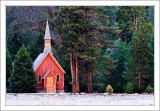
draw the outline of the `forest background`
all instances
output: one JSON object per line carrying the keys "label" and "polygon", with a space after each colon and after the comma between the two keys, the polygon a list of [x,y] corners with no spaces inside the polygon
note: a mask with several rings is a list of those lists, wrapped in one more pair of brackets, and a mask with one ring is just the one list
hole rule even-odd
{"label": "forest background", "polygon": [[[49,19],[50,30],[52,38],[52,50],[55,57],[66,72],[65,77],[65,92],[89,92],[87,93],[96,92],[106,92],[106,87],[110,84],[116,93],[153,92],[154,84],[154,12],[154,7],[150,6],[141,7],[141,6],[128,6],[116,7],[112,6],[96,7],[89,6],[57,7],[35,7],[7,6],[6,9],[6,33],[7,37],[6,59],[6,72],[7,92],[14,92],[12,89],[14,77],[10,81],[11,75],[18,74],[19,77],[24,76],[15,72],[17,68],[22,70],[26,67],[20,67],[20,65],[16,65],[18,57],[25,57],[22,55],[30,55],[31,60],[22,58],[24,62],[28,61],[30,68],[32,68],[31,59],[32,63],[40,53],[43,52],[44,44],[44,36],[46,20]],[[34,84],[34,80],[30,82]]]}

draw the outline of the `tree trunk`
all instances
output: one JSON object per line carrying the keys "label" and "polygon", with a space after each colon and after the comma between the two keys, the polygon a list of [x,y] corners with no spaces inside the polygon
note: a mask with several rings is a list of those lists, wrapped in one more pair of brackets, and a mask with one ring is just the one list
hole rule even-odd
{"label": "tree trunk", "polygon": [[90,84],[90,93],[94,92],[93,91],[92,82],[92,74],[90,72],[90,82],[89,80]]}
{"label": "tree trunk", "polygon": [[137,15],[135,15],[135,24],[137,27]]}
{"label": "tree trunk", "polygon": [[79,60],[77,56],[76,59],[76,93],[79,93],[80,92],[79,87]]}
{"label": "tree trunk", "polygon": [[[140,64],[140,57],[139,60],[139,92],[141,88],[141,75],[140,72],[141,71],[140,67],[141,69]],[[141,32],[140,25],[139,26],[139,34]],[[139,40],[139,44],[140,46],[140,42]],[[140,38],[139,37],[139,39],[140,39]]]}
{"label": "tree trunk", "polygon": [[93,92],[92,83],[92,75],[88,69],[88,67],[86,67],[86,80],[87,84],[86,88],[86,92],[91,93]]}
{"label": "tree trunk", "polygon": [[139,92],[141,87],[140,86],[140,78],[141,80],[140,71],[140,58],[139,61]]}
{"label": "tree trunk", "polygon": [[71,69],[72,83],[72,92],[75,93],[75,88],[76,90],[75,86],[76,88],[75,81],[75,69],[74,62],[74,58],[73,54],[70,54],[70,61]]}
{"label": "tree trunk", "polygon": [[86,91],[88,94],[88,85],[89,87],[88,78],[88,67],[86,67]]}
{"label": "tree trunk", "polygon": [[133,17],[134,29],[135,31],[135,14]]}
{"label": "tree trunk", "polygon": [[134,30],[138,29],[137,28],[136,25],[137,27],[137,15],[134,15],[133,18],[134,26]]}

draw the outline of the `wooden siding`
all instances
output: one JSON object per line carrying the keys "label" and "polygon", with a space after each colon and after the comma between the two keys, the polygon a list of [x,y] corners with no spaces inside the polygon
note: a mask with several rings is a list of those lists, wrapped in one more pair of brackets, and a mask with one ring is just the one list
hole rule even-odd
{"label": "wooden siding", "polygon": [[[42,78],[43,77],[47,70],[50,69],[52,70],[56,77],[58,73],[60,76],[60,82],[58,83],[56,83],[56,90],[64,90],[64,74],[57,65],[51,56],[52,55],[47,54],[47,55],[39,66],[35,73],[36,73],[36,79],[38,80],[38,74],[42,74]],[[44,87],[44,80],[42,80],[42,83],[38,83],[38,82],[36,84],[38,90],[38,87]]]}
{"label": "wooden siding", "polygon": [[[56,89],[56,77],[53,75],[51,71],[50,71],[47,75],[44,80],[44,88],[47,92],[47,90],[46,86],[48,81],[47,82],[48,79],[47,78],[49,77],[53,77],[53,85]],[[55,91],[54,90],[54,92],[55,92]]]}

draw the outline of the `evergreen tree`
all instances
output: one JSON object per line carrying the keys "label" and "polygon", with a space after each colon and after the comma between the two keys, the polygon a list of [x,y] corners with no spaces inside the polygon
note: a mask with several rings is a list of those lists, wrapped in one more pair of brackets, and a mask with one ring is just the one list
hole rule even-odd
{"label": "evergreen tree", "polygon": [[150,42],[153,55],[154,53],[154,33],[152,33],[151,41]]}
{"label": "evergreen tree", "polygon": [[128,48],[128,52],[126,56],[125,67],[124,75],[123,77],[131,82],[137,83],[139,91],[141,91],[148,86],[148,80],[153,78],[154,70],[154,57],[151,49],[150,42],[149,38],[150,38],[145,31],[142,25],[143,24],[139,24],[137,28],[133,34],[133,40],[130,44],[130,47]]}
{"label": "evergreen tree", "polygon": [[146,7],[146,15],[145,19],[148,23],[149,21],[154,27],[154,6],[150,6]]}
{"label": "evergreen tree", "polygon": [[13,69],[13,71],[9,79],[10,87],[11,87],[11,91],[14,93],[29,93],[36,92],[36,86],[35,88],[36,79],[35,74],[32,68],[32,61],[24,46],[22,46],[15,57]]}
{"label": "evergreen tree", "polygon": [[84,44],[83,42],[85,42],[81,39],[84,35],[85,31],[85,27],[86,21],[84,19],[84,15],[83,11],[78,8],[80,7],[59,7],[59,11],[55,12],[55,16],[54,20],[56,21],[57,25],[58,26],[62,27],[63,32],[63,36],[61,36],[61,39],[63,42],[60,48],[61,52],[62,50],[64,55],[65,53],[70,59],[71,72],[72,82],[72,91],[75,92],[79,92],[79,67],[80,49],[81,51],[80,46]]}
{"label": "evergreen tree", "polygon": [[94,86],[95,84],[94,88],[99,89],[96,91],[100,92],[104,92],[106,91],[106,87],[112,82],[111,77],[115,68],[116,68],[116,60],[114,60],[111,56],[111,52],[109,48],[107,51],[103,51],[103,50],[102,48],[100,53],[103,55],[99,55],[101,56],[97,59],[99,59],[99,63],[98,63],[99,65],[98,70],[96,72],[95,80],[93,80],[97,82],[94,82]]}
{"label": "evergreen tree", "polygon": [[114,60],[117,60],[117,67],[113,70],[113,74],[111,74],[110,81],[111,79],[111,84],[114,90],[114,92],[120,93],[124,92],[124,88],[126,81],[122,76],[123,73],[125,69],[124,66],[125,59],[126,47],[128,47],[126,43],[123,43],[119,38],[116,42],[116,44],[118,47],[113,50],[111,56]]}
{"label": "evergreen tree", "polygon": [[12,60],[14,60],[15,56],[17,53],[17,52],[22,45],[22,39],[21,35],[17,32],[16,32],[12,34],[8,34],[10,35],[6,37],[8,37],[7,40],[7,47],[11,55]]}
{"label": "evergreen tree", "polygon": [[8,80],[11,75],[12,65],[12,60],[10,54],[8,50],[8,48],[6,48],[6,87],[9,91],[9,84]]}
{"label": "evergreen tree", "polygon": [[127,43],[131,42],[132,38],[132,35],[134,31],[136,28],[137,22],[139,21],[143,22],[141,21],[144,21],[145,16],[146,12],[146,10],[144,6],[121,6],[117,8],[116,13],[116,19],[118,23],[119,28],[122,30],[120,34],[120,37],[122,41],[126,41]]}
{"label": "evergreen tree", "polygon": [[[87,77],[86,75],[87,87],[87,92],[93,92],[92,83],[93,82],[94,86],[96,84],[98,84],[94,81],[93,80],[92,82],[92,78],[96,78],[98,76],[93,73],[97,72],[99,66],[97,66],[99,60],[102,56],[101,62],[102,61],[104,60],[107,65],[108,63],[108,68],[104,71],[107,72],[107,73],[109,72],[113,65],[114,64],[110,64],[110,58],[108,58],[102,57],[105,55],[100,55],[99,51],[98,53],[99,48],[102,48],[102,50],[106,51],[108,47],[113,45],[113,41],[109,41],[112,39],[115,39],[110,35],[115,35],[117,34],[116,30],[118,30],[114,27],[113,26],[113,20],[110,19],[112,14],[113,14],[112,9],[112,7],[103,7],[100,6],[96,7],[83,7],[83,10],[85,10],[87,23],[87,28],[85,48],[83,49],[89,49],[85,51],[85,55],[86,53],[88,57],[87,57],[82,60],[86,60],[83,62],[87,64],[83,65],[85,66]],[[87,85],[90,84],[89,86]],[[110,65],[111,67],[109,67]]]}
{"label": "evergreen tree", "polygon": [[[84,68],[86,74],[87,86],[92,83],[91,80],[92,79],[90,70],[89,69],[89,68],[93,69],[94,68],[90,66],[94,66],[93,63],[95,62],[96,54],[96,48],[95,44],[97,40],[98,35],[96,31],[97,29],[97,24],[96,24],[92,21],[95,21],[95,18],[90,14],[91,10],[95,12],[94,8],[92,7],[61,7],[60,6],[59,11],[55,12],[55,20],[57,24],[58,25],[62,26],[63,34],[63,35],[61,38],[62,42],[63,41],[61,49],[60,47],[61,52],[63,49],[63,55],[64,53],[69,56],[68,57],[70,56],[71,71],[72,77],[72,84],[73,92],[75,92],[76,87],[77,89],[76,93],[77,92],[79,92],[78,90],[79,85],[75,85],[79,83],[79,76],[78,71],[79,73],[79,67],[84,66],[86,66],[85,70]],[[86,88],[88,91],[88,89],[92,91],[91,84],[90,87]],[[84,64],[79,64],[79,63],[83,63]]]}
{"label": "evergreen tree", "polygon": [[44,46],[44,42],[42,33],[41,35],[40,33],[38,37],[37,35],[37,38],[33,43],[32,45],[29,45],[27,49],[28,49],[30,53],[30,58],[31,56],[32,60],[35,60],[38,56],[39,54],[43,52]]}

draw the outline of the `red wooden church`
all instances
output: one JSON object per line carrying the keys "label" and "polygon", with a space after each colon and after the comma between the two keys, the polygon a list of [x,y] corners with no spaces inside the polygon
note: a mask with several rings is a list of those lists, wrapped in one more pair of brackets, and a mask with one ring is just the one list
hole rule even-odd
{"label": "red wooden church", "polygon": [[51,38],[49,29],[48,20],[47,20],[45,33],[44,42],[44,49],[43,53],[39,54],[39,55],[34,62],[33,67],[34,70],[36,75],[37,83],[36,82],[37,91],[42,90],[40,91],[53,92],[64,92],[64,75],[65,71],[63,69],[54,57],[51,50]]}

